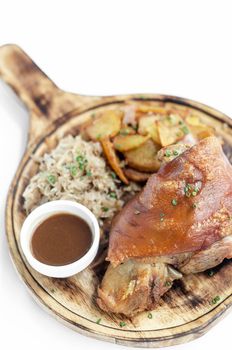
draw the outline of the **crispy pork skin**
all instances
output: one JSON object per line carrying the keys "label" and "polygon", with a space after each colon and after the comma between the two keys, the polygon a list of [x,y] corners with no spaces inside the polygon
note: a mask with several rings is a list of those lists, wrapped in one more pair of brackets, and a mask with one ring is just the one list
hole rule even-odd
{"label": "crispy pork skin", "polygon": [[130,258],[150,257],[199,251],[208,247],[225,236],[232,234],[232,167],[222,151],[221,145],[216,137],[210,137],[200,141],[199,143],[183,153],[178,157],[161,167],[158,173],[151,176],[141,193],[134,198],[128,203],[114,220],[111,231],[109,244],[108,259],[114,266]]}
{"label": "crispy pork skin", "polygon": [[210,137],[202,140],[197,144],[162,166],[157,174],[153,174],[149,179],[143,190],[131,200],[115,218],[111,229],[108,255],[107,259],[110,263],[98,291],[98,304],[104,310],[131,316],[138,312],[154,308],[160,297],[171,287],[173,280],[181,278],[182,274],[197,273],[216,266],[226,258],[232,258],[232,167],[222,150],[219,140],[215,137]]}

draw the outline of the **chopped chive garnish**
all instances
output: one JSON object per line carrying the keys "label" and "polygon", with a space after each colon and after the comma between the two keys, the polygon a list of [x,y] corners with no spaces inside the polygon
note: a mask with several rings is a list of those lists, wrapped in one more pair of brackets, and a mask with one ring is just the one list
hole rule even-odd
{"label": "chopped chive garnish", "polygon": [[81,155],[80,155],[76,157],[76,161],[79,163],[84,161],[84,157]]}
{"label": "chopped chive garnish", "polygon": [[110,209],[108,207],[104,207],[101,209],[105,212],[106,212]]}
{"label": "chopped chive garnish", "polygon": [[187,126],[183,126],[181,129],[182,131],[185,135],[189,134],[189,130]]}
{"label": "chopped chive garnish", "polygon": [[114,172],[111,172],[110,174],[113,179],[116,179],[117,176],[116,175]]}
{"label": "chopped chive garnish", "polygon": [[197,207],[197,206],[194,202],[192,205],[193,210],[194,209],[198,208]]}
{"label": "chopped chive garnish", "polygon": [[148,313],[147,317],[150,319],[152,319],[153,318],[152,313]]}
{"label": "chopped chive garnish", "polygon": [[217,295],[216,297],[212,299],[211,303],[214,304],[215,304],[220,300],[220,296]]}
{"label": "chopped chive garnish", "polygon": [[165,152],[165,156],[168,157],[172,156],[171,155],[171,152],[168,148]]}
{"label": "chopped chive garnish", "polygon": [[177,206],[178,203],[176,199],[172,199],[171,203],[173,206]]}
{"label": "chopped chive garnish", "polygon": [[54,185],[56,183],[57,179],[54,175],[51,175],[47,176],[47,179],[50,185]]}
{"label": "chopped chive garnish", "polygon": [[192,193],[192,196],[196,196],[197,194],[196,190],[195,192],[194,190]]}
{"label": "chopped chive garnish", "polygon": [[110,192],[109,195],[109,197],[114,198],[115,198],[116,200],[117,196],[115,192]]}
{"label": "chopped chive garnish", "polygon": [[211,277],[215,274],[215,273],[212,269],[208,271],[208,276]]}
{"label": "chopped chive garnish", "polygon": [[122,321],[119,323],[119,325],[121,328],[127,325],[126,324],[126,323]]}
{"label": "chopped chive garnish", "polygon": [[160,217],[164,217],[166,215],[164,213],[160,213]]}
{"label": "chopped chive garnish", "polygon": [[89,170],[90,171],[86,171],[86,175],[88,176],[92,176],[92,172]]}
{"label": "chopped chive garnish", "polygon": [[75,177],[77,174],[77,167],[75,165],[71,165],[70,168],[70,172],[73,177]]}
{"label": "chopped chive garnish", "polygon": [[138,125],[132,125],[132,127],[136,132],[138,129]]}
{"label": "chopped chive garnish", "polygon": [[170,287],[171,286],[171,282],[170,281],[166,281],[165,284],[166,287]]}
{"label": "chopped chive garnish", "polygon": [[177,156],[178,154],[179,156],[179,152],[176,150],[174,150],[173,153],[173,155]]}
{"label": "chopped chive garnish", "polygon": [[101,322],[101,318],[100,318],[95,322],[98,324],[102,323]]}

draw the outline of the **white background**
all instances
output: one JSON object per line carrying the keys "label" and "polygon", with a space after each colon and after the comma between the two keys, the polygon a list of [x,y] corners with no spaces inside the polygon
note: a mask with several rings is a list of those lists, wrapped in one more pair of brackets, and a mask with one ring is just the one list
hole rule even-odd
{"label": "white background", "polygon": [[[173,0],[113,1],[107,0],[25,1],[7,1],[0,1],[0,44],[13,43],[20,45],[59,86],[67,90],[84,94],[97,95],[118,94],[135,92],[142,93],[148,92],[172,94],[190,98],[206,103],[232,116],[232,36],[231,1],[195,0]],[[4,230],[4,209],[7,191],[15,171],[25,148],[28,125],[28,114],[24,107],[5,84],[0,82],[0,192],[1,203],[0,236],[0,349],[6,350],[16,348],[28,350],[47,349],[120,349],[120,346],[112,345],[84,337],[66,328],[42,310],[31,298],[16,274],[9,258]],[[231,325],[232,315],[230,314],[202,338],[188,344],[175,347],[180,350],[211,349],[223,348],[223,342],[228,349],[231,340]]]}

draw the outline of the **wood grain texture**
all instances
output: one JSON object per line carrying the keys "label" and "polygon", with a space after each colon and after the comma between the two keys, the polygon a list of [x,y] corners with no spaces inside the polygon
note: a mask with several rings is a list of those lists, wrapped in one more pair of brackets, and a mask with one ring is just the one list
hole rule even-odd
{"label": "wood grain texture", "polygon": [[[159,347],[177,344],[192,340],[204,334],[229,311],[232,301],[232,260],[227,260],[215,269],[215,275],[210,277],[205,273],[187,276],[180,281],[176,281],[173,288],[163,296],[158,306],[152,313],[152,318],[148,318],[148,313],[144,312],[130,319],[106,313],[99,309],[96,303],[96,289],[102,274],[101,270],[87,269],[73,277],[65,279],[48,278],[38,273],[29,266],[25,260],[19,244],[20,229],[25,218],[22,194],[30,179],[37,171],[37,166],[31,155],[42,155],[54,148],[62,136],[69,134],[77,134],[80,127],[84,122],[90,119],[93,112],[112,108],[122,105],[127,101],[132,100],[136,103],[146,100],[157,106],[172,107],[182,110],[188,108],[201,116],[208,125],[213,125],[224,140],[224,149],[232,163],[232,122],[227,116],[211,108],[196,102],[171,96],[157,95],[134,95],[107,97],[88,97],[67,93],[56,87],[19,47],[10,45],[0,48],[0,74],[12,87],[28,107],[31,117],[31,125],[29,133],[29,143],[9,191],[6,209],[6,232],[12,258],[20,276],[29,289],[33,297],[48,311],[65,324],[83,334],[103,340],[125,345],[141,347]],[[220,295],[220,301],[215,305],[210,302],[216,295]],[[121,320],[127,324],[123,327],[119,327]],[[95,323],[101,318],[100,324]]]}

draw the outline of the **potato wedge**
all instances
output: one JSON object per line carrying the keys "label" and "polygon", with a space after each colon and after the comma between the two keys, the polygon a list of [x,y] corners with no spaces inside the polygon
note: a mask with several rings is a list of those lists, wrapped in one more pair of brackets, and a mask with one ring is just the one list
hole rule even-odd
{"label": "potato wedge", "polygon": [[185,135],[189,134],[190,130],[189,129],[180,116],[176,114],[172,114],[168,116],[163,118],[157,122],[158,131],[160,139],[160,142],[163,147],[173,144],[180,140],[184,138]]}
{"label": "potato wedge", "polygon": [[190,115],[188,116],[187,116],[185,120],[188,125],[193,126],[197,126],[202,124],[198,116],[194,115]]}
{"label": "potato wedge", "polygon": [[144,136],[136,134],[134,135],[119,135],[115,137],[113,142],[115,149],[121,152],[123,152],[131,150],[137,148],[147,141],[149,137],[150,136]]}
{"label": "potato wedge", "polygon": [[191,115],[187,117],[186,118],[186,123],[188,124],[191,131],[195,137],[199,140],[200,140],[207,137],[215,135],[215,131],[213,127],[207,125],[202,123],[199,117],[195,115]]}
{"label": "potato wedge", "polygon": [[198,141],[199,140],[212,136],[216,135],[215,134],[214,131],[206,127],[205,130],[200,130],[197,134]]}
{"label": "potato wedge", "polygon": [[138,112],[147,113],[151,112],[155,114],[166,115],[167,113],[167,112],[166,108],[159,106],[154,106],[147,104],[140,104],[137,108],[137,110]]}
{"label": "potato wedge", "polygon": [[129,182],[125,175],[124,174],[122,169],[120,166],[119,161],[116,154],[114,149],[113,144],[110,140],[109,137],[105,137],[100,140],[104,153],[110,165],[114,171],[118,176],[125,184],[129,184]]}
{"label": "potato wedge", "polygon": [[148,179],[151,175],[151,173],[142,172],[135,170],[131,168],[126,168],[125,167],[124,172],[127,178],[133,181],[138,182],[144,182],[148,180]]}
{"label": "potato wedge", "polygon": [[153,140],[155,142],[159,144],[160,142],[160,140],[157,125],[157,121],[160,120],[160,116],[158,115],[152,115],[148,116],[145,116],[140,118],[139,121],[139,125],[138,130],[139,134],[144,135],[150,135],[150,136]]}
{"label": "potato wedge", "polygon": [[156,144],[150,139],[148,139],[144,144],[137,148],[126,152],[124,154],[126,158],[126,160],[129,166],[134,169],[141,171],[149,172],[153,172],[157,171],[160,167],[160,162],[157,157],[157,152],[159,151],[160,147],[160,146]]}
{"label": "potato wedge", "polygon": [[105,110],[99,118],[95,119],[91,124],[91,125],[86,128],[86,133],[89,137],[91,140],[96,141],[107,136],[113,137],[119,133],[121,126],[121,122],[124,114],[122,111],[118,110]]}

